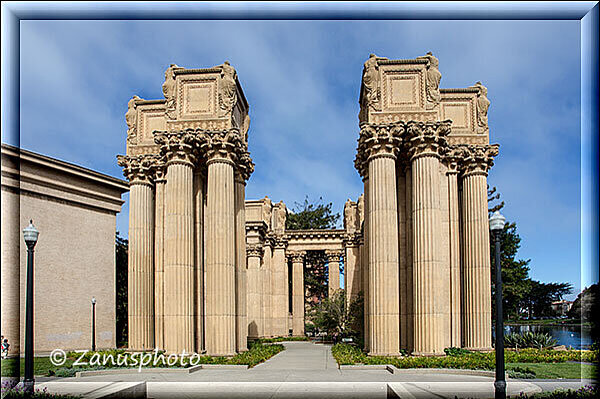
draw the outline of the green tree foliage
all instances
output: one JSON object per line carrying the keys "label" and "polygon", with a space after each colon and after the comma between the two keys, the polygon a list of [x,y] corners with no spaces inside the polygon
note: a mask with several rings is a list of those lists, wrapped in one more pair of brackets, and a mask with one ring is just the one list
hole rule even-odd
{"label": "green tree foliage", "polygon": [[594,284],[589,287],[584,289],[576,298],[568,314],[569,318],[578,319],[590,322],[595,320],[594,315],[597,317],[598,313],[594,312],[594,304],[598,304],[596,298],[600,298],[600,285]]}
{"label": "green tree foliage", "polygon": [[333,213],[332,209],[333,203],[324,204],[321,196],[318,202],[312,203],[309,199],[307,195],[303,203],[295,202],[294,208],[288,213],[286,221],[286,230],[293,230],[316,229],[332,229],[336,227],[340,217],[340,213]]}
{"label": "green tree foliage", "polygon": [[328,294],[328,272],[326,256],[324,251],[307,251],[305,258],[304,280],[307,297],[306,299],[311,306],[322,301]]}
{"label": "green tree foliage", "polygon": [[127,323],[128,317],[128,240],[119,236],[119,232],[117,232],[115,245],[116,255],[116,338],[118,347],[127,345],[128,327]]}
{"label": "green tree foliage", "polygon": [[[572,286],[568,283],[543,283],[529,278],[529,264],[531,260],[517,259],[517,254],[521,244],[521,239],[517,231],[516,223],[507,220],[501,238],[501,256],[503,291],[503,304],[504,318],[518,318],[523,310],[527,310],[529,316],[539,317],[552,315],[551,302],[561,299],[565,295],[571,292]],[[501,198],[495,187],[490,189],[488,185],[488,211],[490,215],[494,212],[504,207],[504,202],[496,202]],[[493,236],[490,232],[490,246],[492,282],[492,298],[495,294],[495,242]],[[495,316],[495,307],[492,303],[492,312]]]}
{"label": "green tree foliage", "polygon": [[339,289],[330,297],[326,298],[314,308],[308,315],[308,319],[317,328],[321,331],[326,331],[329,336],[337,332],[341,337],[358,337],[358,331],[363,319],[363,299],[362,295],[357,296],[348,306],[347,303],[345,290]]}

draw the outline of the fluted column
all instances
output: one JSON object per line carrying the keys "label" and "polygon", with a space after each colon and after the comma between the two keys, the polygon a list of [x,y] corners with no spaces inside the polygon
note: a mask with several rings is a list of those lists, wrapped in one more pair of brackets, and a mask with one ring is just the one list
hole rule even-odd
{"label": "fluted column", "polygon": [[448,186],[448,193],[449,247],[450,289],[450,345],[453,347],[462,347],[461,330],[461,298],[460,241],[459,218],[458,185],[457,179],[458,171],[457,157],[447,157],[446,162],[448,169],[446,174]]}
{"label": "fluted column", "polygon": [[130,181],[129,245],[128,256],[128,343],[130,349],[141,350],[154,349],[154,198],[152,180],[154,158],[149,156],[138,156],[136,157],[119,157],[119,164],[124,167],[124,173]]}
{"label": "fluted column", "polygon": [[262,335],[262,310],[261,295],[262,291],[260,271],[261,263],[261,259],[263,255],[263,249],[261,244],[247,245],[247,306],[248,337],[253,339],[258,338]]}
{"label": "fluted column", "polygon": [[169,352],[180,352],[184,350],[190,352],[195,350],[194,290],[195,284],[194,229],[193,169],[191,153],[187,158],[183,152],[180,157],[173,157],[167,164],[166,203],[165,228],[165,309],[164,321],[165,327],[165,349]]}
{"label": "fluted column", "polygon": [[405,196],[406,232],[405,236],[406,260],[406,319],[406,349],[411,352],[414,348],[414,295],[413,272],[413,230],[412,207],[412,170],[408,164],[405,169]]}
{"label": "fluted column", "polygon": [[287,336],[289,332],[287,325],[288,321],[289,287],[288,265],[286,261],[285,251],[288,242],[281,237],[277,237],[275,243],[272,260],[272,301],[273,311],[272,330],[274,336]]}
{"label": "fluted column", "polygon": [[206,241],[207,245],[206,270],[206,350],[209,355],[216,356],[226,356],[235,354],[236,350],[235,303],[235,270],[236,256],[234,178],[234,163],[230,158],[215,156],[208,160],[207,217]]}
{"label": "fluted column", "polygon": [[193,190],[194,204],[194,244],[195,266],[194,306],[196,350],[201,352],[204,348],[204,311],[205,301],[204,260],[205,256],[204,245],[204,228],[205,188],[205,176],[202,170],[197,167],[194,173],[194,186]]}
{"label": "fluted column", "polygon": [[340,251],[326,251],[326,253],[328,264],[328,296],[331,298],[336,291],[340,289],[340,259],[341,255],[342,255]]}
{"label": "fluted column", "polygon": [[410,127],[410,144],[412,180],[413,258],[414,310],[413,353],[419,355],[443,354],[444,341],[442,301],[448,299],[440,298],[440,293],[444,291],[441,286],[449,277],[441,275],[441,254],[439,250],[441,243],[441,228],[442,230],[440,195],[440,159],[439,150],[445,143],[443,135],[448,134],[437,124],[415,124]]}
{"label": "fluted column", "polygon": [[235,282],[236,314],[236,348],[237,352],[247,351],[248,326],[247,317],[247,275],[246,252],[245,210],[245,179],[241,173],[236,173],[235,178],[235,231],[236,249]]}
{"label": "fluted column", "polygon": [[397,166],[396,176],[397,180],[398,221],[399,272],[399,283],[400,305],[400,349],[408,349],[408,324],[407,320],[408,316],[408,298],[407,259],[407,247],[406,234],[407,230],[406,203],[406,177],[403,169],[403,165],[399,162]]}
{"label": "fluted column", "polygon": [[362,284],[364,296],[364,326],[363,324],[365,350],[369,352],[370,342],[370,337],[369,318],[370,312],[369,271],[369,205],[369,184],[368,175],[363,178],[364,192],[364,213],[365,211],[364,226],[363,249],[361,254],[362,262]]}
{"label": "fluted column", "polygon": [[292,326],[293,336],[305,336],[305,331],[304,327],[305,325],[304,313],[305,309],[305,298],[304,275],[304,262],[305,252],[301,251],[290,253],[288,255],[292,262]]}
{"label": "fluted column", "polygon": [[159,349],[164,349],[164,266],[165,254],[164,250],[165,192],[166,180],[163,166],[157,169],[155,180],[155,233],[154,256],[154,265],[155,270],[154,291],[155,323],[155,347]]}
{"label": "fluted column", "polygon": [[464,348],[475,350],[486,350],[491,348],[491,272],[489,242],[489,229],[487,199],[487,171],[492,164],[492,157],[497,154],[497,146],[467,146],[462,178],[462,202],[463,210],[462,227],[464,247],[463,262],[463,291],[464,309],[463,336]]}
{"label": "fluted column", "polygon": [[272,337],[273,333],[272,326],[273,328],[272,305],[273,301],[272,288],[272,241],[268,237],[263,248],[264,252],[263,257],[263,261],[261,273],[262,281],[262,298],[263,320],[263,337]]}
{"label": "fluted column", "polygon": [[356,298],[361,290],[361,275],[360,252],[358,238],[352,237],[344,241],[344,287],[346,294],[346,302],[349,304]]}

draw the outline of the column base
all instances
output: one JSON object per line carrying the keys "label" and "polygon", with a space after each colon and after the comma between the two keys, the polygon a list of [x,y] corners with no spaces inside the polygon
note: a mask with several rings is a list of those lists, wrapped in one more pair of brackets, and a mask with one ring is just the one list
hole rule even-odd
{"label": "column base", "polygon": [[394,353],[385,353],[381,352],[381,353],[374,352],[370,352],[369,351],[368,356],[380,356],[395,357],[399,357],[403,356],[400,352]]}
{"label": "column base", "polygon": [[477,348],[465,347],[463,349],[476,352],[493,352],[494,350],[494,348],[490,347]]}
{"label": "column base", "polygon": [[446,356],[445,352],[420,352],[414,351],[411,354],[411,356],[430,357],[437,356]]}

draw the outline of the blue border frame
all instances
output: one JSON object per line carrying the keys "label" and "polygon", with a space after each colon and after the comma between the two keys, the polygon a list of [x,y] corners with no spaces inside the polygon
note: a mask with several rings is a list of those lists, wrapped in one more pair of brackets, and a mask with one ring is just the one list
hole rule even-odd
{"label": "blue border frame", "polygon": [[101,20],[105,19],[124,20],[195,20],[204,19],[237,20],[249,19],[258,20],[364,20],[368,19],[389,20],[504,20],[581,20],[581,28],[581,271],[588,281],[598,281],[598,227],[599,223],[598,180],[599,165],[598,156],[598,105],[599,92],[598,77],[598,30],[599,5],[597,1],[571,2],[436,2],[377,2],[369,3],[347,2],[230,2],[173,2],[169,3],[153,2],[3,2],[2,7],[2,109],[1,126],[4,137],[11,137],[11,142],[19,143],[20,65],[20,20],[74,19]]}

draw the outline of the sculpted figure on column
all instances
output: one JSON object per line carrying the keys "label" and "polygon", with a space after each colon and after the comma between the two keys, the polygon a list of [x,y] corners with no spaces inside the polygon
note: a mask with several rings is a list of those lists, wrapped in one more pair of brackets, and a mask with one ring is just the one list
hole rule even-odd
{"label": "sculpted figure on column", "polygon": [[128,109],[125,115],[126,123],[128,127],[127,134],[127,140],[131,143],[137,135],[137,113],[135,101],[142,99],[135,94],[128,102]]}
{"label": "sculpted figure on column", "polygon": [[348,199],[345,204],[344,209],[344,226],[345,230],[349,233],[354,233],[357,229],[357,208],[356,203]]}
{"label": "sculpted figure on column", "polygon": [[439,61],[430,51],[424,56],[416,58],[419,59],[426,59],[429,63],[427,68],[426,77],[426,86],[427,102],[426,109],[432,109],[439,104],[441,100],[441,96],[439,87],[442,76],[438,68],[439,66]]}
{"label": "sculpted figure on column", "polygon": [[176,119],[175,111],[176,105],[175,106],[176,85],[175,76],[173,71],[180,68],[175,64],[171,64],[165,72],[165,81],[162,86],[163,94],[166,100],[166,104],[165,115],[170,119]]}
{"label": "sculpted figure on column", "polygon": [[236,72],[229,62],[225,61],[221,66],[222,70],[221,77],[219,84],[219,105],[222,116],[230,113],[237,101]]}
{"label": "sculpted figure on column", "polygon": [[370,54],[369,59],[364,64],[363,80],[365,92],[364,93],[368,105],[377,111],[381,111],[381,106],[380,102],[381,98],[381,93],[379,72],[379,68],[377,64],[377,56],[374,54]]}
{"label": "sculpted figure on column", "polygon": [[490,105],[490,101],[487,97],[487,89],[482,83],[478,81],[474,87],[478,88],[479,92],[477,96],[476,106],[477,110],[477,123],[479,127],[483,128],[484,131],[488,130],[488,110]]}

